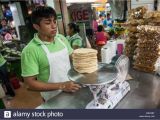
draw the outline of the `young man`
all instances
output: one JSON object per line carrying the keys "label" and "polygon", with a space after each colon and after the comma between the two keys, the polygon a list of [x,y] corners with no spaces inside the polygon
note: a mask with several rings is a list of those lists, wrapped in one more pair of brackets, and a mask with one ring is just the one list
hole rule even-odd
{"label": "young man", "polygon": [[80,86],[77,84],[68,80],[67,73],[70,68],[70,64],[69,55],[71,55],[72,51],[73,51],[65,37],[59,34],[56,34],[57,32],[56,13],[54,9],[50,7],[38,6],[32,13],[32,20],[33,26],[38,32],[38,33],[34,35],[34,37],[24,49],[22,52],[21,62],[22,70],[22,77],[23,75],[25,81],[28,85],[30,89],[40,91],[42,96],[45,100],[47,100],[58,94],[62,91],[69,92],[74,92],[78,90],[79,90]]}

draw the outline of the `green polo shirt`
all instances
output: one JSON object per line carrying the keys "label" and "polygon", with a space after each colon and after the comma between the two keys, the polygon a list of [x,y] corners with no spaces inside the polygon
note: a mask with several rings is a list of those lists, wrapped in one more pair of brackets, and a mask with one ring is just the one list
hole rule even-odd
{"label": "green polo shirt", "polygon": [[0,53],[0,66],[1,68],[2,64],[3,66],[6,61]]}
{"label": "green polo shirt", "polygon": [[57,34],[55,37],[53,42],[43,42],[39,39],[37,34],[35,34],[34,37],[23,50],[22,53],[21,58],[22,76],[24,77],[33,76],[37,75],[37,79],[41,81],[46,82],[48,81],[50,72],[49,67],[49,63],[46,54],[41,45],[44,44],[46,45],[50,52],[57,52],[63,49],[64,49],[64,45],[56,39],[59,38],[64,42],[68,49],[69,54],[70,54],[74,51],[73,50],[70,46],[67,40],[63,35]]}
{"label": "green polo shirt", "polygon": [[79,35],[78,33],[74,34],[72,37],[68,36],[66,37],[68,40],[71,46],[71,47],[76,46],[82,47],[82,39]]}

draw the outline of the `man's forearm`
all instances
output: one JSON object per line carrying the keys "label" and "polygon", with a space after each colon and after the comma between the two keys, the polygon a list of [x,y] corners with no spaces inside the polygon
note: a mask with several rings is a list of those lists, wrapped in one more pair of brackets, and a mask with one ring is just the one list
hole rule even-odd
{"label": "man's forearm", "polygon": [[29,91],[30,90],[39,91],[47,91],[60,90],[62,87],[63,89],[63,83],[45,83],[40,81],[34,80],[31,81],[31,82],[27,80],[25,80],[28,86]]}

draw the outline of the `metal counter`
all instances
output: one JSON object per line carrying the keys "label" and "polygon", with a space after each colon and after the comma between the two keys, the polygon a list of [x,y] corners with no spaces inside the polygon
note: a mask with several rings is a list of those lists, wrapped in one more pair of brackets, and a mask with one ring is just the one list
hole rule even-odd
{"label": "metal counter", "polygon": [[[130,75],[135,79],[127,81],[129,82],[131,87],[131,91],[120,101],[116,107],[116,109],[147,109],[160,108],[160,77],[157,77],[152,74],[145,73],[133,70],[130,70]],[[55,97],[54,97],[48,101],[38,107],[38,108],[51,109],[84,109],[89,102],[93,99],[93,96],[88,87],[86,87],[81,89],[75,93],[67,93],[63,92]]]}

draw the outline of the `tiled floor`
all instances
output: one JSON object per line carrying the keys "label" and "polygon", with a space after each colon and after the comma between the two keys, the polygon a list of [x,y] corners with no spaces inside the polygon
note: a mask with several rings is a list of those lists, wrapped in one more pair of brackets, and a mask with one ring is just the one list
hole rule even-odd
{"label": "tiled floor", "polygon": [[15,90],[16,94],[16,96],[10,100],[7,98],[5,98],[3,99],[5,104],[6,108],[21,109],[21,108],[28,109],[33,109],[40,105],[42,103],[43,103],[42,99],[39,92],[30,91],[26,89],[26,85],[23,83],[21,83],[21,87],[20,88]]}

